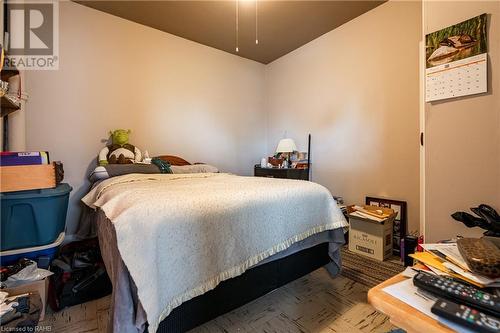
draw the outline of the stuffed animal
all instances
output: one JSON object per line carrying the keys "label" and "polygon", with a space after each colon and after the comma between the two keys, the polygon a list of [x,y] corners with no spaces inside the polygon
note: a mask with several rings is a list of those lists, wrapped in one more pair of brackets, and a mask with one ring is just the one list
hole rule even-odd
{"label": "stuffed animal", "polygon": [[140,150],[136,147],[128,143],[129,139],[130,130],[118,129],[112,132],[109,132],[112,140],[112,144],[105,147],[100,151],[98,159],[99,159],[99,165],[102,166],[109,164],[127,164],[140,162],[142,159],[142,155]]}

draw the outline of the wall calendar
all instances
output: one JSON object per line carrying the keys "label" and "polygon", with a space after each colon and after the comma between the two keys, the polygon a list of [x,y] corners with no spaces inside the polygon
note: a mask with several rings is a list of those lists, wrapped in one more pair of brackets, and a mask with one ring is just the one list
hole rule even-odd
{"label": "wall calendar", "polygon": [[425,85],[426,102],[476,94],[487,92],[487,64],[486,13],[476,17],[430,34],[426,35],[426,62]]}

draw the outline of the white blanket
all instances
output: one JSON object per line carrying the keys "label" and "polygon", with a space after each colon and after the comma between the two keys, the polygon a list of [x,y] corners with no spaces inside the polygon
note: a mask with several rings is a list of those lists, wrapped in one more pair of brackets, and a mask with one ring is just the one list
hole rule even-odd
{"label": "white blanket", "polygon": [[147,315],[150,332],[155,332],[159,323],[177,306],[216,287],[222,281],[242,274],[245,270],[272,255],[287,248],[296,242],[323,231],[348,226],[330,193],[325,187],[311,182],[295,180],[283,180],[253,177],[243,177],[226,174],[194,174],[184,175],[162,174],[132,174],[104,180],[82,199],[91,208],[100,207],[115,227],[119,252],[137,287],[140,301]]}

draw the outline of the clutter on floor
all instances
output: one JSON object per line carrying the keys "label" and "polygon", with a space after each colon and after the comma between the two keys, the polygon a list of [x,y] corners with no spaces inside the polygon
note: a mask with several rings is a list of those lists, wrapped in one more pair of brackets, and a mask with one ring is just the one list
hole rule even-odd
{"label": "clutter on floor", "polygon": [[44,269],[38,268],[36,262],[28,259],[22,259],[13,265],[1,267],[1,289],[0,294],[1,304],[0,321],[2,330],[12,330],[21,331],[22,329],[27,330],[36,326],[39,320],[43,320],[44,318],[47,295],[48,277],[54,273]]}
{"label": "clutter on floor", "polygon": [[61,248],[57,257],[49,263],[51,271],[37,267],[37,262],[23,257],[11,265],[1,267],[1,289],[0,293],[1,305],[1,314],[0,321],[2,330],[25,330],[29,331],[37,325],[38,321],[44,319],[46,307],[48,301],[54,310],[59,310],[65,307],[97,299],[110,294],[113,289],[103,263],[97,238],[83,241],[70,243]]}
{"label": "clutter on floor", "polygon": [[[188,333],[225,332],[277,332],[281,333],[290,332],[352,332],[388,332],[394,328],[387,317],[373,309],[367,302],[366,298],[367,288],[343,276],[339,276],[333,279],[325,269],[321,268],[294,281],[256,300],[193,329]],[[52,327],[52,332],[109,332],[108,320],[111,313],[111,297],[107,296],[84,304],[70,307],[58,312],[47,314],[46,319],[38,325]]]}
{"label": "clutter on floor", "polygon": [[392,256],[393,240],[393,223],[397,214],[392,209],[383,207],[365,205],[365,206],[348,206],[349,218],[349,250],[355,253],[382,261]]}
{"label": "clutter on floor", "polygon": [[15,287],[31,282],[42,280],[53,274],[53,273],[48,270],[39,268],[37,267],[37,263],[31,260],[27,259],[21,259],[15,264],[10,266],[6,266],[1,268],[1,289]]}
{"label": "clutter on floor", "polygon": [[102,297],[111,294],[112,290],[111,282],[108,276],[103,263],[97,238],[70,243],[64,246],[60,250],[59,255],[52,263],[51,270],[55,273],[51,278],[51,285],[49,297],[49,302],[53,310],[59,310],[65,307],[75,305]]}
{"label": "clutter on floor", "polygon": [[7,296],[2,302],[1,306],[0,317],[1,327],[2,331],[34,332],[38,323],[41,319],[42,307],[42,303],[39,294],[35,293],[25,293],[27,294],[16,295],[11,297]]}

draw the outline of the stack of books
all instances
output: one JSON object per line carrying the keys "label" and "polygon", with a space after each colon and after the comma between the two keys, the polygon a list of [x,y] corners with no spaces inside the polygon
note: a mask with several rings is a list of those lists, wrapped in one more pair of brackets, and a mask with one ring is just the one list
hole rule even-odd
{"label": "stack of books", "polygon": [[434,244],[420,244],[424,251],[411,254],[409,255],[421,264],[413,268],[423,270],[439,275],[458,279],[474,285],[480,288],[491,287],[500,287],[500,278],[496,279],[492,279],[481,275],[474,272],[470,269],[460,253],[458,249],[457,243],[436,243]]}
{"label": "stack of books", "polygon": [[35,152],[0,152],[0,166],[8,166],[31,165],[50,164],[49,153],[45,151],[37,151]]}

